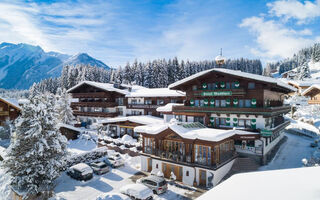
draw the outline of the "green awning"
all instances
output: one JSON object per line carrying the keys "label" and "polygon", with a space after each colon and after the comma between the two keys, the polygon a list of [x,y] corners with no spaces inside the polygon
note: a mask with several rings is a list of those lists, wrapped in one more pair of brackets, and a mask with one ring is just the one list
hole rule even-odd
{"label": "green awning", "polygon": [[210,99],[210,106],[214,107],[215,103],[215,99]]}
{"label": "green awning", "polygon": [[208,106],[209,102],[208,99],[204,99],[204,106]]}
{"label": "green awning", "polygon": [[223,90],[225,87],[225,82],[220,82],[220,86]]}

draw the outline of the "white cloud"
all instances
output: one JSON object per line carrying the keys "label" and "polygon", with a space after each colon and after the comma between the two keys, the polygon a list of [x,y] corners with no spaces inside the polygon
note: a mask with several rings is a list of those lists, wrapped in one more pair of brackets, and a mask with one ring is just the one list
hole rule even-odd
{"label": "white cloud", "polygon": [[293,19],[297,19],[299,24],[305,23],[310,20],[320,16],[320,0],[316,0],[315,2],[308,1],[300,2],[296,0],[279,0],[281,1],[276,1],[272,3],[268,3],[267,5],[269,8],[269,13],[278,17],[282,17],[286,20],[293,18]]}
{"label": "white cloud", "polygon": [[304,47],[309,46],[315,42],[316,42],[317,38],[313,38],[311,39],[303,37],[304,35],[308,35],[312,32],[307,29],[301,31],[297,31],[293,29],[286,27],[282,24],[273,20],[266,20],[262,17],[251,17],[243,20],[239,27],[245,27],[249,29],[256,37],[256,41],[259,47],[252,49],[252,53],[270,59],[279,56],[283,58],[290,57],[299,50]]}

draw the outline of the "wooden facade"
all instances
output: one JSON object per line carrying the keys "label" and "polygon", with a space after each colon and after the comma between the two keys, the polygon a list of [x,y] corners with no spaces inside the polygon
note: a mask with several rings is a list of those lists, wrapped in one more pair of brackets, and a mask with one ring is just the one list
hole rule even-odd
{"label": "wooden facade", "polygon": [[302,93],[303,96],[310,97],[309,101],[308,99],[308,104],[320,104],[320,87],[318,86],[311,86],[311,87],[306,90],[306,91]]}
{"label": "wooden facade", "polygon": [[[128,103],[127,108],[130,109],[139,109],[144,110],[144,114],[140,113],[141,115],[145,114],[143,115],[161,116],[161,113],[157,112],[156,109],[161,106],[163,106],[169,103],[183,103],[185,97],[178,96],[174,97],[175,96],[171,96],[169,97],[139,97],[144,99],[144,102],[138,103]],[[134,99],[135,99],[135,97],[129,97],[127,98]],[[127,102],[129,102],[128,99]]]}
{"label": "wooden facade", "polygon": [[[274,127],[283,121],[283,115],[290,112],[290,105],[283,105],[283,100],[288,93],[292,91],[291,89],[282,86],[275,83],[266,82],[258,79],[251,79],[249,75],[246,77],[238,76],[218,71],[212,71],[170,88],[186,92],[186,100],[183,106],[173,106],[172,113],[176,116],[189,116],[193,117],[198,121],[209,127],[220,128],[220,123],[218,120],[210,121],[211,115],[219,116],[222,114],[226,116],[223,120],[223,126],[226,127],[232,125],[232,121],[228,126],[226,122],[230,120],[230,115],[240,117],[240,115],[247,116],[244,120],[252,120],[248,117],[253,115],[256,117],[261,116],[264,118],[271,118],[273,123],[271,127]],[[248,125],[247,129],[252,129],[253,131],[257,131],[255,127],[250,127],[250,122],[243,122]]]}
{"label": "wooden facade", "polygon": [[2,124],[7,120],[14,120],[20,115],[21,109],[21,108],[14,105],[4,99],[0,98],[0,124]]}
{"label": "wooden facade", "polygon": [[[234,145],[234,138],[230,137],[217,142],[208,141],[196,139],[195,140],[187,139],[183,138],[169,128],[156,135],[145,134],[147,133],[141,133],[143,140],[143,154],[152,157],[166,161],[170,161],[174,163],[179,163],[183,165],[204,167],[213,169],[224,163],[229,161],[231,159],[236,155]],[[257,136],[256,134],[252,134],[253,141]]]}
{"label": "wooden facade", "polygon": [[73,114],[76,116],[95,117],[115,117],[123,114],[121,109],[117,108],[119,106],[126,106],[125,98],[125,94],[119,93],[115,91],[108,91],[94,86],[89,84],[83,84],[69,91],[74,99],[78,99],[78,102],[71,102],[71,106],[73,110]]}

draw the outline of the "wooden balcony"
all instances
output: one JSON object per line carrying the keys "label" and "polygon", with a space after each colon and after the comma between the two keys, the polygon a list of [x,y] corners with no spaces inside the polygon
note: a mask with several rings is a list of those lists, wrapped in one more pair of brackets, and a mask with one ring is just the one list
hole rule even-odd
{"label": "wooden balcony", "polygon": [[162,105],[158,105],[142,104],[128,104],[128,108],[133,109],[155,109],[161,106],[164,106]]}
{"label": "wooden balcony", "polygon": [[174,106],[173,108],[173,112],[174,114],[189,113],[208,113],[229,114],[236,114],[255,115],[272,116],[276,116],[283,113],[287,113],[290,112],[291,107],[288,105],[284,105],[286,106],[272,107],[259,107],[255,108],[251,107],[252,108],[248,108],[242,107],[244,108],[236,107],[209,107],[211,106],[206,107],[186,106]]}
{"label": "wooden balcony", "polygon": [[310,100],[309,99],[308,104],[320,104],[320,100]]}
{"label": "wooden balcony", "polygon": [[71,93],[73,98],[107,98],[111,96],[109,95],[108,95],[104,92],[94,92],[90,93]]}
{"label": "wooden balcony", "polygon": [[115,117],[119,115],[121,113],[117,112],[112,113],[100,112],[85,112],[77,111],[73,111],[73,114],[76,116],[82,116],[97,117]]}
{"label": "wooden balcony", "polygon": [[101,107],[105,108],[110,107],[115,107],[118,105],[114,102],[72,102],[71,105],[71,107]]}
{"label": "wooden balcony", "polygon": [[9,116],[9,112],[7,111],[0,111],[0,116]]}

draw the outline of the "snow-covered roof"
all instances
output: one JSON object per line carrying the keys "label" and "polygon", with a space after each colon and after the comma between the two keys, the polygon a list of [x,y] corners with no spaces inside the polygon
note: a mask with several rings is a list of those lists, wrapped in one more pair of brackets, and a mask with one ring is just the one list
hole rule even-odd
{"label": "snow-covered roof", "polygon": [[134,90],[125,96],[128,97],[183,97],[185,96],[185,92],[180,91],[176,90],[171,90],[167,88],[146,88],[142,89],[139,89],[134,91]]}
{"label": "snow-covered roof", "polygon": [[294,91],[296,91],[297,90],[293,87],[277,79],[265,76],[249,73],[236,70],[227,69],[223,68],[214,68],[212,69],[206,70],[195,74],[169,85],[169,87],[170,89],[178,86],[185,83],[202,76],[208,73],[213,72],[219,72],[235,76],[240,77],[246,78],[254,80],[259,81],[276,84],[277,85],[280,87],[281,87]]}
{"label": "snow-covered roof", "polygon": [[59,123],[57,124],[58,128],[64,127],[65,128],[79,132],[83,131],[81,129],[68,124],[60,123]]}
{"label": "snow-covered roof", "polygon": [[320,90],[320,84],[315,84],[311,86],[304,90],[301,94],[304,96],[306,96],[311,90],[316,89]]}
{"label": "snow-covered roof", "polygon": [[292,80],[288,81],[288,84],[297,85],[295,86],[304,87],[311,86],[315,84],[320,84],[320,80],[311,79],[309,80]]}
{"label": "snow-covered roof", "polygon": [[23,105],[28,103],[31,101],[27,99],[19,99],[18,102],[19,105]]}
{"label": "snow-covered roof", "polygon": [[174,106],[183,106],[183,104],[175,103],[169,103],[164,106],[159,107],[155,110],[158,112],[172,112],[173,105]]}
{"label": "snow-covered roof", "polygon": [[138,199],[146,199],[151,196],[153,196],[153,193],[151,189],[150,189],[146,186],[142,184],[128,184],[120,188],[120,193],[121,192],[130,196],[132,196]]}
{"label": "snow-covered roof", "polygon": [[256,134],[256,133],[239,130],[234,129],[228,130],[221,129],[205,128],[205,126],[199,123],[176,122],[169,122],[171,123],[155,124],[143,126],[139,126],[134,129],[134,131],[140,133],[144,133],[152,135],[156,135],[169,128],[183,138],[195,140],[196,139],[208,141],[217,142],[235,135],[251,135]]}
{"label": "snow-covered roof", "polygon": [[0,100],[1,99],[12,106],[18,109],[19,110],[21,110],[22,109],[19,104],[17,99],[9,98],[2,98],[1,96]]}
{"label": "snow-covered roof", "polygon": [[320,167],[302,167],[304,168],[285,169],[246,173],[236,174],[199,197],[197,200],[217,199],[232,200],[236,199],[239,200],[248,200],[248,192],[250,189],[250,196],[260,200],[280,199],[295,200],[299,200],[303,199],[312,200],[318,200],[320,196],[320,188],[318,182],[320,179]]}
{"label": "snow-covered roof", "polygon": [[146,124],[156,124],[163,123],[164,120],[161,118],[153,116],[147,115],[138,115],[140,116],[135,116],[119,117],[109,118],[98,121],[98,123],[111,123],[120,122],[129,121],[135,123],[148,125]]}
{"label": "snow-covered roof", "polygon": [[107,83],[103,83],[90,81],[83,81],[73,87],[67,90],[67,92],[70,92],[75,89],[81,86],[86,84],[103,90],[108,91],[115,92],[126,95],[127,94],[129,94],[130,93],[126,90],[124,90],[117,88],[114,87],[114,84]]}

